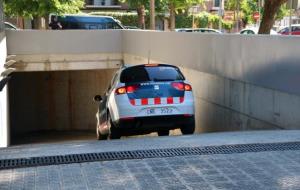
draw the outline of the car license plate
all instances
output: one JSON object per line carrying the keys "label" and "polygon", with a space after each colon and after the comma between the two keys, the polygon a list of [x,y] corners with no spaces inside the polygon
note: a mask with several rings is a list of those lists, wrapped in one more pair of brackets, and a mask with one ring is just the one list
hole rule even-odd
{"label": "car license plate", "polygon": [[161,115],[172,114],[173,112],[173,108],[148,108],[146,111],[147,115]]}

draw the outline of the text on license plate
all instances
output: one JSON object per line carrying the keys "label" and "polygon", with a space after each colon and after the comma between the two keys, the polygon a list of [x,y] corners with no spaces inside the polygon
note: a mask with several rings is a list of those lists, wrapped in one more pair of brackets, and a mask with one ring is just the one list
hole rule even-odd
{"label": "text on license plate", "polygon": [[173,108],[149,108],[145,111],[147,111],[147,115],[162,114],[172,114],[173,112]]}

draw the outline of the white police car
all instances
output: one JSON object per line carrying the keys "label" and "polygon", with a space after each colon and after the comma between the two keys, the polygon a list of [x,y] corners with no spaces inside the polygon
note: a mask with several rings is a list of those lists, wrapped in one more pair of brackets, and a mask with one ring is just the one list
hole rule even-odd
{"label": "white police car", "polygon": [[103,96],[95,95],[94,100],[100,102],[98,111],[96,115],[97,121],[97,125],[96,130],[98,139],[117,139],[122,136],[146,134],[152,132],[156,132],[160,135],[169,135],[169,130],[180,128],[183,134],[193,134],[195,129],[194,108],[194,100],[191,85],[185,79],[178,67],[165,64],[146,64],[127,67],[122,67],[114,76],[110,85]]}

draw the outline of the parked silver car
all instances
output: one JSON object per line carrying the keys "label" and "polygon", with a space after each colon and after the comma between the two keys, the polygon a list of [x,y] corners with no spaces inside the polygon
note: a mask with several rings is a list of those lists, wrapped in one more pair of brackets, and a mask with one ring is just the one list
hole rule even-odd
{"label": "parked silver car", "polygon": [[191,28],[179,28],[174,30],[177,32],[191,32],[206,33],[212,33],[221,34],[222,32],[218,30],[209,28],[193,28],[195,29]]}
{"label": "parked silver car", "polygon": [[5,26],[5,30],[18,30],[18,28],[14,25],[8,22],[4,22]]}

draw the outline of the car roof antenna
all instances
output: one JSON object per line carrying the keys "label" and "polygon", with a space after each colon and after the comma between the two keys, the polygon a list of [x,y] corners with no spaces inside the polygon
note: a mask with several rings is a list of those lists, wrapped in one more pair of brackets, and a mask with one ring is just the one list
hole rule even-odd
{"label": "car roof antenna", "polygon": [[150,64],[150,63],[151,49],[150,51],[149,49],[148,54],[148,64]]}

